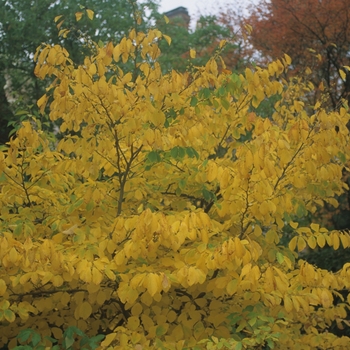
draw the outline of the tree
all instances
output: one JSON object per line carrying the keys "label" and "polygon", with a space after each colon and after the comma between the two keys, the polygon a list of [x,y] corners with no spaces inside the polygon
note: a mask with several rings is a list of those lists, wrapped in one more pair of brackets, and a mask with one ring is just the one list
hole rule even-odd
{"label": "tree", "polygon": [[[196,27],[192,32],[187,27],[183,25],[183,20],[180,18],[172,18],[169,24],[159,18],[158,23],[158,28],[165,34],[169,35],[172,39],[172,44],[169,48],[166,43],[160,43],[160,47],[162,54],[159,59],[162,68],[168,71],[174,69],[183,73],[188,67],[189,62],[197,66],[204,65],[213,54],[221,40],[226,40],[225,52],[230,52],[233,56],[235,52],[235,36],[228,27],[219,22],[215,16],[201,16],[197,22]],[[197,56],[190,61],[190,50],[195,50]],[[223,57],[227,56],[222,53]]]}
{"label": "tree", "polygon": [[253,28],[250,42],[260,54],[260,60],[275,59],[286,53],[292,58],[294,70],[302,74],[306,72],[310,73],[314,84],[319,89],[319,93],[327,92],[328,104],[333,108],[338,108],[343,98],[350,102],[350,69],[344,66],[349,66],[350,0],[321,1],[315,0],[299,0],[295,1],[279,0],[266,1],[261,0],[247,20]]}
{"label": "tree", "polygon": [[[155,28],[145,33],[134,29],[117,44],[95,45],[93,53],[85,58],[83,64],[76,64],[62,45],[42,45],[35,55],[37,77],[51,80],[46,93],[37,102],[42,113],[48,105],[51,121],[61,120],[60,129],[64,137],[56,144],[49,141],[36,120],[26,121],[0,154],[1,217],[0,254],[0,302],[1,342],[13,347],[16,342],[15,335],[22,329],[33,328],[43,336],[61,338],[65,325],[75,326],[88,335],[106,334],[101,349],[202,349],[264,349],[312,349],[319,348],[346,349],[350,340],[326,331],[333,321],[341,328],[349,325],[346,318],[349,301],[349,263],[334,274],[297,259],[297,251],[329,245],[335,250],[350,247],[349,232],[329,231],[314,223],[308,227],[298,226],[297,220],[327,203],[336,205],[335,196],[348,187],[342,180],[342,170],[348,158],[349,135],[346,125],[350,116],[344,108],[327,113],[318,103],[310,117],[304,110],[303,95],[312,92],[297,79],[282,83],[279,78],[291,62],[289,56],[271,63],[268,69],[247,69],[240,75],[217,68],[221,63],[219,51],[204,65],[183,73],[172,71],[164,75],[157,59],[161,55],[158,44],[162,39],[170,43],[171,39]],[[255,114],[259,105],[266,97],[280,95],[275,114],[268,119]],[[334,305],[334,297],[344,294],[342,301]]]}
{"label": "tree", "polygon": [[[85,15],[80,22],[75,22],[74,13],[80,10],[83,14],[85,10],[74,1],[69,0],[57,1],[48,0],[36,1],[0,0],[0,25],[0,108],[1,112],[0,129],[0,142],[5,143],[8,139],[8,135],[12,128],[7,126],[8,122],[18,120],[18,116],[15,116],[16,109],[26,110],[28,104],[33,104],[44,92],[45,85],[36,79],[33,73],[35,65],[32,59],[36,49],[43,41],[52,44],[64,44],[77,64],[81,62],[86,52],[87,40],[100,41],[105,43],[109,41],[116,43],[135,25],[132,13],[139,10],[142,15],[143,21],[140,29],[144,30],[153,23],[157,12],[157,5],[155,1],[148,0],[141,3],[134,0],[106,1],[89,0],[84,2],[84,6],[95,11],[96,18],[93,24],[89,25]],[[53,20],[58,15],[63,15],[66,20],[65,24],[71,31],[71,35],[65,38],[57,36],[58,30]],[[9,102],[9,95],[14,95]]]}

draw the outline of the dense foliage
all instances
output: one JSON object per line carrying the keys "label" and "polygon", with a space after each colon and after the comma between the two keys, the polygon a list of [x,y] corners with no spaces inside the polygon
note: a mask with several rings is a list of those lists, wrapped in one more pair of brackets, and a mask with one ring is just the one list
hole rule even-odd
{"label": "dense foliage", "polygon": [[[317,102],[307,114],[303,100],[314,88],[296,79],[286,81],[280,78],[291,63],[288,55],[269,64],[267,69],[247,69],[239,75],[226,70],[219,55],[224,42],[204,66],[192,66],[184,73],[173,71],[164,75],[158,60],[160,53],[158,42],[172,40],[155,28],[144,33],[133,28],[118,44],[94,45],[94,51],[80,64],[74,62],[65,48],[59,45],[41,45],[35,56],[37,77],[52,81],[46,92],[37,102],[43,114],[48,107],[50,121],[60,121],[60,140],[54,144],[41,129],[40,120],[33,118],[25,123],[0,152],[0,201],[1,205],[0,236],[0,300],[1,344],[16,345],[15,337],[21,329],[34,329],[43,339],[47,335],[60,340],[67,325],[74,326],[89,336],[106,334],[100,349],[289,349],[347,349],[350,340],[327,331],[332,322],[340,328],[348,327],[347,312],[349,306],[350,264],[345,264],[335,274],[297,259],[299,251],[328,245],[333,249],[350,247],[350,236],[347,232],[329,231],[314,223],[306,227],[296,222],[326,204],[337,206],[336,196],[348,188],[342,179],[342,173],[349,156],[348,112],[345,108],[327,113]],[[262,118],[258,105],[275,96],[277,101],[272,115]],[[189,57],[196,57],[193,49]]]}
{"label": "dense foliage", "polygon": [[275,58],[285,53],[291,56],[295,72],[303,73],[307,72],[311,77],[314,84],[321,93],[326,91],[327,103],[335,109],[343,99],[350,101],[350,67],[344,67],[349,65],[349,43],[350,25],[349,21],[350,11],[350,0],[321,1],[315,0],[297,0],[293,1],[283,0],[276,0],[268,1],[262,0],[254,9],[247,20],[254,29],[250,38],[250,43],[265,57]]}
{"label": "dense foliage", "polygon": [[[0,110],[1,114],[0,125],[0,144],[8,140],[8,135],[13,126],[7,126],[8,122],[16,122],[20,117],[16,112],[27,109],[27,104],[35,104],[36,100],[44,93],[47,84],[36,79],[33,73],[35,65],[32,58],[37,47],[44,42],[52,44],[63,44],[69,51],[76,63],[81,63],[86,53],[87,39],[90,38],[95,41],[112,41],[116,44],[131,28],[135,26],[133,12],[137,11],[142,14],[143,21],[140,25],[140,30],[146,30],[155,20],[159,15],[157,9],[157,2],[152,0],[140,2],[127,0],[112,1],[90,0],[84,1],[84,6],[80,6],[80,13],[84,13],[86,8],[95,10],[95,18],[93,22],[89,22],[86,15],[77,23],[74,14],[79,8],[77,2],[72,0],[55,1],[51,0],[32,1],[10,0],[0,0]],[[57,28],[52,18],[63,14],[66,20],[65,24],[71,31],[69,36],[56,36],[61,28]]]}

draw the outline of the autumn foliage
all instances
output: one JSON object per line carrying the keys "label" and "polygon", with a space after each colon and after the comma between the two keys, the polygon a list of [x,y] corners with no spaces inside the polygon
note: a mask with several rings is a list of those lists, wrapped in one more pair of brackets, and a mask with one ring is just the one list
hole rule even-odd
{"label": "autumn foliage", "polygon": [[[298,252],[328,245],[334,249],[350,247],[350,236],[348,232],[328,231],[314,222],[310,227],[300,227],[296,221],[327,203],[337,206],[335,196],[348,187],[342,181],[342,171],[349,155],[348,111],[344,108],[327,114],[317,103],[309,115],[304,108],[303,97],[312,89],[295,78],[288,81],[279,78],[291,63],[288,55],[269,64],[267,69],[247,69],[240,75],[218,68],[222,63],[218,52],[202,67],[193,67],[182,75],[174,70],[164,75],[157,61],[160,53],[157,42],[171,39],[155,29],[143,33],[134,29],[117,44],[96,45],[82,65],[75,65],[64,47],[44,45],[37,50],[35,74],[42,79],[49,78],[52,82],[38,104],[43,114],[48,107],[50,120],[59,124],[60,135],[54,144],[42,130],[38,118],[26,121],[0,154],[1,221],[0,248],[0,344],[16,345],[15,337],[21,329],[32,328],[42,335],[60,339],[66,326],[73,325],[90,335],[106,334],[100,349],[347,349],[350,339],[326,331],[333,322],[341,329],[350,325],[346,319],[349,305],[350,264],[346,264],[336,274],[317,268],[298,258]],[[264,98],[279,96],[274,113],[263,119],[257,111]]]}
{"label": "autumn foliage", "polygon": [[344,98],[350,101],[350,68],[348,51],[350,30],[350,0],[334,0],[330,1],[308,0],[276,0],[268,1],[262,0],[254,9],[246,20],[253,28],[249,41],[255,49],[259,51],[262,59],[267,57],[275,59],[285,53],[291,56],[293,63],[294,73],[308,73],[311,77],[314,84],[318,89],[319,94],[325,92],[328,99],[328,104],[334,108],[339,105]]}

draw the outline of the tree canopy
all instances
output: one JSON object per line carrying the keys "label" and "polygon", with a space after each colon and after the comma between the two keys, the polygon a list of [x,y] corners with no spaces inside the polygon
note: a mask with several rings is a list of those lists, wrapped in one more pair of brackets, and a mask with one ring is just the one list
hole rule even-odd
{"label": "tree canopy", "polygon": [[[34,72],[35,65],[32,59],[36,49],[43,42],[54,44],[64,43],[77,64],[81,63],[86,53],[87,40],[117,43],[131,28],[135,26],[133,13],[138,12],[142,14],[142,21],[139,28],[144,30],[154,22],[157,14],[157,2],[152,0],[140,2],[127,0],[113,1],[104,1],[89,0],[84,2],[84,6],[79,7],[76,1],[67,0],[57,1],[48,0],[34,1],[0,0],[0,85],[0,108],[1,112],[0,129],[0,142],[3,143],[8,140],[8,135],[12,128],[7,126],[8,121],[15,121],[20,118],[14,115],[19,106],[23,111],[27,104],[33,104],[44,93],[45,84],[35,79]],[[65,38],[57,35],[59,31],[52,19],[62,14],[66,20],[65,26],[71,30],[70,36]],[[74,14],[79,10],[85,12],[84,8],[93,9],[95,13],[95,21],[88,23],[86,15],[77,23]]]}
{"label": "tree canopy", "polygon": [[[156,28],[144,32],[135,27],[116,44],[93,45],[94,49],[82,62],[75,62],[63,45],[42,44],[35,54],[35,76],[51,81],[45,93],[36,103],[43,114],[48,107],[50,121],[60,120],[61,139],[55,143],[49,139],[36,118],[26,121],[0,152],[0,264],[0,299],[1,344],[16,345],[15,335],[22,329],[34,329],[41,334],[66,343],[68,338],[62,336],[66,325],[74,326],[89,335],[104,334],[100,349],[252,349],[311,349],[320,348],[347,349],[350,340],[327,331],[334,322],[339,329],[348,326],[347,313],[349,306],[349,264],[344,264],[336,274],[314,266],[299,258],[297,252],[327,245],[335,250],[350,247],[349,232],[329,231],[316,223],[304,227],[296,221],[326,204],[337,206],[335,196],[348,188],[342,177],[342,171],[348,159],[349,132],[346,126],[350,116],[345,108],[328,112],[317,102],[309,115],[304,108],[305,94],[311,93],[311,87],[299,79],[279,79],[291,64],[289,55],[270,63],[267,68],[248,68],[241,74],[227,71],[220,55],[224,40],[205,65],[191,67],[191,71],[163,73],[158,60],[161,54],[158,44],[163,41],[171,44],[171,39]],[[273,115],[266,119],[259,114],[259,106],[265,98],[279,96]],[[22,342],[30,340],[29,331]]]}
{"label": "tree canopy", "polygon": [[328,99],[328,104],[333,108],[338,107],[342,99],[350,100],[350,73],[349,60],[350,28],[349,20],[350,16],[350,0],[319,1],[315,0],[298,0],[294,1],[282,0],[273,0],[269,1],[261,0],[254,8],[247,20],[253,28],[250,42],[261,54],[261,58],[274,59],[286,53],[292,58],[294,71],[311,75],[312,81],[321,93],[326,91]]}

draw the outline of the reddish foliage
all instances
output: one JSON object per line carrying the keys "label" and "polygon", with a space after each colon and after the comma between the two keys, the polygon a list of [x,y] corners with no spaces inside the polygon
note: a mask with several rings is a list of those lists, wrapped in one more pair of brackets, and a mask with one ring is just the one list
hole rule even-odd
{"label": "reddish foliage", "polygon": [[339,71],[345,65],[349,65],[350,25],[350,0],[334,0],[330,1],[314,0],[262,0],[258,6],[254,9],[247,20],[253,28],[251,43],[255,49],[260,52],[262,61],[282,56],[284,52],[292,57],[295,72],[303,72],[309,66],[313,72],[313,83],[323,89],[323,85],[328,92],[332,108],[336,107],[342,98],[350,99],[350,73],[345,71],[346,75],[345,82],[340,79]]}

